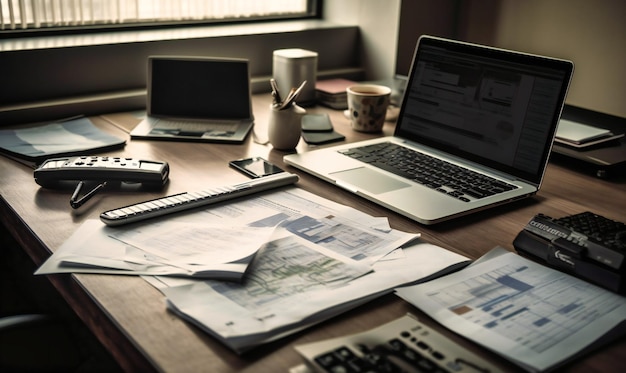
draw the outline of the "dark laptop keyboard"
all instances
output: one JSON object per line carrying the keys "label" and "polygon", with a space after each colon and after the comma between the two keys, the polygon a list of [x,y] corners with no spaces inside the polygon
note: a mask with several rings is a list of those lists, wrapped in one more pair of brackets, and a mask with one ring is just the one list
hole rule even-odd
{"label": "dark laptop keyboard", "polygon": [[384,372],[395,373],[414,372],[431,372],[442,373],[451,371],[442,367],[434,360],[424,356],[414,348],[409,347],[402,341],[396,338],[389,341],[384,345],[381,344],[370,349],[362,345],[359,348],[363,356],[359,357],[346,346],[342,346],[333,351],[330,351],[315,358],[316,363],[320,366],[327,372]]}
{"label": "dark laptop keyboard", "polygon": [[465,202],[490,196],[517,188],[516,186],[467,169],[402,146],[388,142],[376,144],[342,150],[340,153],[434,189]]}
{"label": "dark laptop keyboard", "polygon": [[303,357],[309,368],[317,373],[371,373],[375,372],[404,373],[422,373],[426,372],[437,373],[499,373],[500,369],[436,330],[429,327],[409,314],[379,326],[359,333],[295,346],[296,350]]}
{"label": "dark laptop keyboard", "polygon": [[576,232],[581,233],[608,248],[622,253],[626,252],[626,224],[622,222],[613,220],[590,212],[581,213],[560,218],[553,220],[557,223]]}

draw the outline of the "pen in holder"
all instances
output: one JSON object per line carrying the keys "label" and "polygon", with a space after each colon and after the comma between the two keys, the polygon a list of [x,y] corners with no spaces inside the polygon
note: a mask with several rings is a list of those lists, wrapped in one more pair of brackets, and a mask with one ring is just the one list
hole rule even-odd
{"label": "pen in holder", "polygon": [[284,150],[290,150],[295,148],[300,140],[301,132],[301,120],[302,116],[307,111],[293,102],[288,108],[281,109],[273,105],[270,106],[268,129],[268,138],[270,143],[275,149]]}
{"label": "pen in holder", "polygon": [[300,140],[301,132],[301,121],[302,115],[306,113],[306,110],[296,104],[296,100],[306,83],[304,80],[298,88],[293,88],[283,101],[277,87],[275,79],[270,80],[272,88],[273,102],[270,106],[268,129],[268,139],[270,143],[275,149],[284,150],[290,150],[295,148]]}

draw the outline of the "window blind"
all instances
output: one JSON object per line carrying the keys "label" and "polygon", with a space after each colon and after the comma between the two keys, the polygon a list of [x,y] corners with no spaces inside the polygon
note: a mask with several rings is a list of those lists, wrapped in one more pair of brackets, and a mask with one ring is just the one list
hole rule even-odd
{"label": "window blind", "polygon": [[18,30],[97,25],[124,25],[160,22],[208,21],[215,20],[237,20],[249,18],[267,18],[289,16],[308,16],[310,9],[309,1],[305,0],[152,0],[0,0],[0,30]]}

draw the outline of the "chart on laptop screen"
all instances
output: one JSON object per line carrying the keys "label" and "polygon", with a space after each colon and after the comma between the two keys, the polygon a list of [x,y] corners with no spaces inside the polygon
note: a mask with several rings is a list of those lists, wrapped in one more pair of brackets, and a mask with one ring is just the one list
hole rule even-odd
{"label": "chart on laptop screen", "polygon": [[452,147],[481,157],[496,159],[502,163],[534,173],[541,160],[543,147],[550,130],[562,83],[563,74],[553,70],[530,71],[519,65],[492,60],[488,58],[446,52],[433,48],[427,48],[421,53],[412,83],[408,91],[410,104],[406,105],[404,129],[435,141],[448,143]]}

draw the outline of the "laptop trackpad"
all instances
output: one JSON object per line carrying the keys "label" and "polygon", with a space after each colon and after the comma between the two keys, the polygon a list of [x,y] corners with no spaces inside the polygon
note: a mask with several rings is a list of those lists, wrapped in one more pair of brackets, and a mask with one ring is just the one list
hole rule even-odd
{"label": "laptop trackpad", "polygon": [[371,193],[378,194],[383,193],[410,186],[409,184],[403,182],[390,177],[374,170],[366,168],[358,168],[332,173],[330,174],[335,177],[339,184],[344,183],[357,188],[360,190],[365,190]]}

